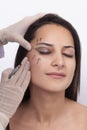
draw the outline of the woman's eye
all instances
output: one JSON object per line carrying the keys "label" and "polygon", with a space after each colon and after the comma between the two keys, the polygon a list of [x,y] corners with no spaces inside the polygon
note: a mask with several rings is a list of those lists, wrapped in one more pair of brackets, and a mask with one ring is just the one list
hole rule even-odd
{"label": "woman's eye", "polygon": [[50,54],[52,52],[48,49],[44,48],[38,48],[37,51],[41,54]]}
{"label": "woman's eye", "polygon": [[38,52],[41,54],[50,54],[52,52],[47,50],[46,50],[42,50]]}
{"label": "woman's eye", "polygon": [[73,55],[69,54],[63,53],[63,55],[69,58],[73,58]]}

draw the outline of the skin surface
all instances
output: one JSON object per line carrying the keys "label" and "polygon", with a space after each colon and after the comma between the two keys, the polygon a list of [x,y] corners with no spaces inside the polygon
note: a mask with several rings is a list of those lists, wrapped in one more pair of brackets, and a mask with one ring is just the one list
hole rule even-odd
{"label": "skin surface", "polygon": [[[33,49],[32,50],[31,52],[27,54],[28,57],[31,64],[31,71],[32,75],[31,82],[32,80],[32,85],[39,86],[42,90],[42,88],[46,90],[54,92],[64,90],[65,92],[65,88],[67,88],[71,82],[74,74],[75,68],[75,52],[73,40],[71,35],[69,31],[64,29],[63,27],[57,25],[44,25],[46,26],[41,27],[36,33],[36,35],[34,39],[31,44]],[[48,73],[52,73],[53,72],[58,73],[63,75],[65,76],[57,76],[55,74],[53,78],[53,75],[48,75]],[[32,61],[32,57],[35,55],[34,59]],[[50,53],[48,54],[43,54],[44,53]],[[47,43],[49,45],[44,45]],[[54,28],[55,32],[53,30]],[[51,30],[50,27],[50,26],[51,26]],[[42,55],[41,53],[42,52]],[[68,57],[69,56],[71,57]]]}
{"label": "skin surface", "polygon": [[30,70],[31,72],[31,81],[30,85],[31,97],[29,101],[25,103],[20,105],[17,111],[12,118],[11,117],[10,124],[11,130],[41,130],[54,130],[52,129],[59,130],[78,130],[76,129],[82,130],[86,130],[87,126],[87,108],[73,101],[66,98],[65,99],[64,93],[65,95],[65,89],[69,86],[72,81],[74,74],[76,64],[75,57],[75,52],[73,39],[71,33],[65,28],[59,25],[60,26],[53,24],[48,24],[41,27],[36,31],[35,38],[31,41],[32,49],[27,55],[29,59],[31,66]]}

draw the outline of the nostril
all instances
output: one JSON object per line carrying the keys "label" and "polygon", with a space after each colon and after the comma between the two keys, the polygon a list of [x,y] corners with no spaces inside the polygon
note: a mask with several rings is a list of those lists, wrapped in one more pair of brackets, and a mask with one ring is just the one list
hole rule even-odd
{"label": "nostril", "polygon": [[65,66],[64,63],[65,65],[63,57],[60,56],[59,58],[59,56],[55,58],[52,60],[52,66],[57,66],[61,68],[63,68]]}

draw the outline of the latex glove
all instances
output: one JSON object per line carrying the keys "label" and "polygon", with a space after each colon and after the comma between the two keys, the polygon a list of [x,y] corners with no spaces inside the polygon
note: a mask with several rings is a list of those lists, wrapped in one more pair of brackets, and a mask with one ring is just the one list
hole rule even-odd
{"label": "latex glove", "polygon": [[5,130],[1,123],[0,124],[0,130]]}
{"label": "latex glove", "polygon": [[[8,123],[7,121],[6,123],[6,118],[3,118],[6,116],[8,119],[10,119],[16,111],[23,98],[25,92],[30,81],[30,76],[31,78],[30,74],[29,67],[30,66],[28,61],[27,58],[24,58],[24,61],[23,59],[22,63],[16,73],[9,79],[9,74],[11,73],[12,69],[8,69],[4,71],[3,71],[1,79],[0,88],[0,113],[2,113],[4,114],[3,115],[2,114],[0,114],[0,121],[4,127],[5,128]],[[6,115],[4,116],[3,116],[4,115]]]}
{"label": "latex glove", "polygon": [[36,20],[44,15],[45,14],[41,13],[33,16],[28,16],[16,23],[8,27],[1,30],[0,31],[0,45],[3,45],[9,42],[17,42],[26,49],[29,50],[31,49],[31,44],[30,46],[29,42],[26,41],[23,36],[24,36],[25,33],[30,25]]}
{"label": "latex glove", "polygon": [[4,50],[3,46],[0,46],[0,58],[4,57]]}

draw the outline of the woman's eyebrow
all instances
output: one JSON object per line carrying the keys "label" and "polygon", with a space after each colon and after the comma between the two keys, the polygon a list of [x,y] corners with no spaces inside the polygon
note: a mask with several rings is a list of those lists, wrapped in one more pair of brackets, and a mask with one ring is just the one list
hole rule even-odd
{"label": "woman's eyebrow", "polygon": [[52,44],[41,42],[43,43],[37,43],[37,45],[44,45],[52,47],[54,46]]}
{"label": "woman's eyebrow", "polygon": [[75,47],[73,46],[64,46],[64,48],[71,48],[75,49]]}

